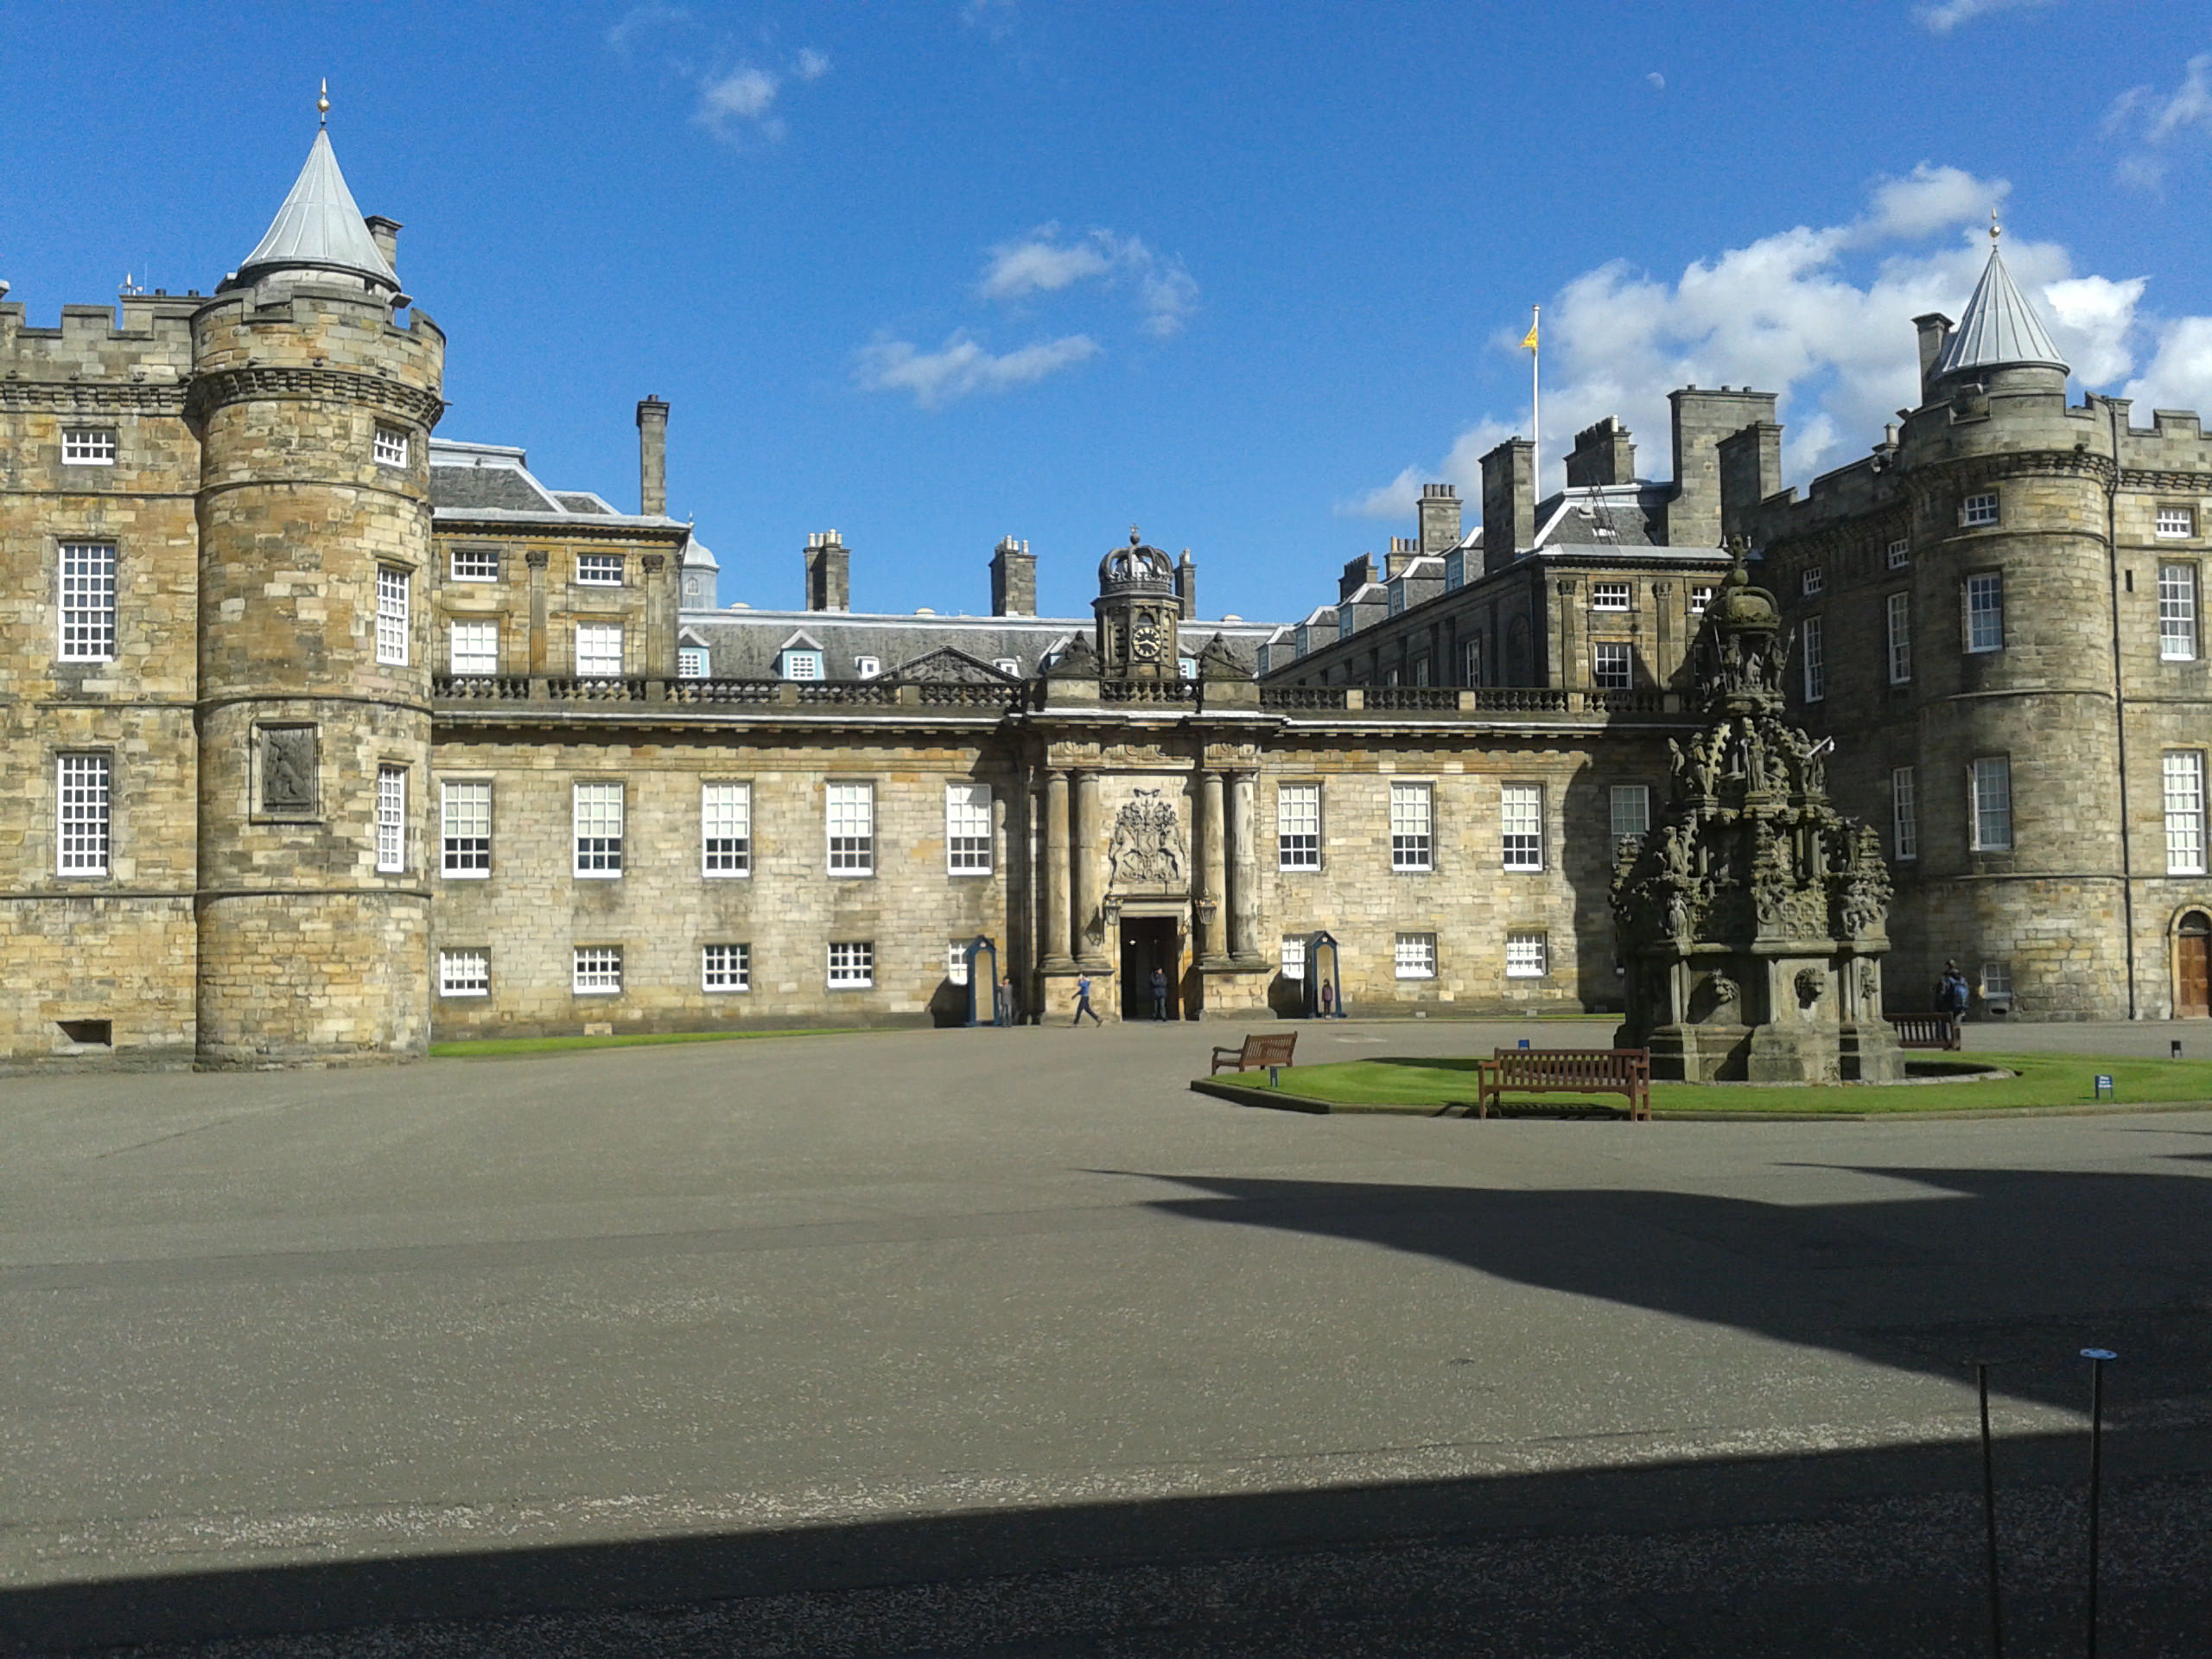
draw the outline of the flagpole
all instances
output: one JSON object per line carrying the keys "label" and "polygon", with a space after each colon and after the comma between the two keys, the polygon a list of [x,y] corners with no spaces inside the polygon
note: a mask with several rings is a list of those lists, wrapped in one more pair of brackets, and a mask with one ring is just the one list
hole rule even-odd
{"label": "flagpole", "polygon": [[1541,344],[1539,329],[1541,307],[1532,305],[1532,324],[1529,337],[1531,342],[1532,406],[1532,485],[1541,498],[1541,397],[1540,377]]}

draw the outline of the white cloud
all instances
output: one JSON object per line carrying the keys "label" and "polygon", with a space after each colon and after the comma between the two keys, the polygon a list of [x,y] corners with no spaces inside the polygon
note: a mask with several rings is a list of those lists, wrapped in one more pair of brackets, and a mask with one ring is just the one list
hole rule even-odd
{"label": "white cloud", "polygon": [[1073,334],[995,355],[961,329],[934,352],[923,352],[909,340],[880,338],[856,354],[855,377],[864,390],[911,392],[919,406],[930,409],[971,394],[1002,392],[1039,381],[1099,354],[1103,348],[1087,335]]}
{"label": "white cloud", "polygon": [[785,124],[772,111],[781,87],[781,78],[767,71],[750,66],[701,82],[694,120],[717,137],[728,137],[747,124],[771,140],[784,136]]}
{"label": "white cloud", "polygon": [[1160,257],[1141,239],[1097,227],[1077,238],[1069,238],[1057,223],[1049,223],[992,249],[976,292],[987,299],[1006,302],[1062,290],[1087,281],[1134,282],[1143,314],[1142,329],[1157,339],[1179,334],[1197,306],[1199,289],[1179,258]]}
{"label": "white cloud", "polygon": [[[1876,442],[1897,409],[1919,403],[1914,316],[1936,310],[1957,317],[1987,259],[1981,217],[2008,189],[2005,182],[1924,165],[1905,177],[1876,182],[1866,213],[1842,226],[1790,228],[1690,265],[1670,283],[1615,260],[1575,277],[1544,304],[1543,487],[1556,488],[1573,432],[1606,415],[1619,415],[1638,437],[1641,472],[1664,476],[1669,465],[1669,391],[1687,385],[1748,385],[1777,392],[1786,430],[1784,467],[1794,481],[1846,462]],[[2076,273],[2063,245],[2007,238],[2006,265],[2038,308],[2081,384],[2107,388],[2135,373],[2126,395],[2171,407],[2212,407],[2212,318],[2158,319],[2145,310],[2145,280]],[[1480,455],[1529,424],[1526,407],[1471,422],[1435,465],[1414,467],[1344,503],[1344,512],[1407,518],[1420,481],[1446,480],[1478,499]],[[1526,373],[1517,319],[1491,341]]]}
{"label": "white cloud", "polygon": [[2170,92],[2161,92],[2146,84],[2121,93],[2107,111],[2104,126],[2107,136],[2127,134],[2134,146],[2115,166],[2119,181],[2133,188],[2155,192],[2163,183],[2167,164],[2159,154],[2178,137],[2195,130],[2212,136],[2212,52],[2191,57],[2184,66],[2181,84]]}
{"label": "white cloud", "polygon": [[794,60],[793,72],[801,81],[810,82],[818,79],[828,73],[833,66],[827,54],[811,48],[802,48]]}
{"label": "white cloud", "polygon": [[681,8],[658,3],[641,3],[628,10],[607,32],[608,46],[619,54],[626,57],[632,44],[642,35],[655,29],[688,22],[690,13]]}
{"label": "white cloud", "polygon": [[1914,16],[1923,25],[1933,32],[1946,35],[1961,25],[1983,16],[2004,11],[2054,4],[2056,0],[1938,0],[1916,7]]}
{"label": "white cloud", "polygon": [[1664,91],[1666,85],[1665,76],[1662,73],[1657,72],[1652,72],[1646,74],[1645,79],[1648,84],[1651,86],[1655,91]]}

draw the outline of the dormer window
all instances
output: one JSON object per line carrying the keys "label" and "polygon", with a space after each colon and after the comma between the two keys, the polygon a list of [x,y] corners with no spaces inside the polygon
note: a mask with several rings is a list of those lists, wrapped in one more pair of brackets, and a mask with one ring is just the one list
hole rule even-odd
{"label": "dormer window", "polygon": [[111,466],[116,463],[118,450],[117,433],[111,429],[87,428],[69,428],[61,432],[61,458],[63,464]]}
{"label": "dormer window", "polygon": [[879,677],[882,673],[881,663],[879,657],[872,655],[859,655],[854,658],[854,668],[856,677],[862,680],[869,680]]}
{"label": "dormer window", "polygon": [[704,646],[679,646],[678,654],[678,674],[680,678],[690,679],[705,678],[709,677],[709,652]]}
{"label": "dormer window", "polygon": [[1011,677],[1019,677],[1020,674],[1020,664],[1017,659],[1010,658],[1001,658],[994,660],[994,666],[1001,671]]}
{"label": "dormer window", "polygon": [[401,429],[381,425],[375,429],[372,457],[378,465],[401,467],[407,467],[409,456],[409,440],[407,433]]}
{"label": "dormer window", "polygon": [[1185,680],[1194,680],[1198,677],[1198,665],[1196,658],[1185,656],[1178,658],[1179,672]]}
{"label": "dormer window", "polygon": [[580,585],[611,586],[617,587],[623,585],[623,556],[619,553],[581,553],[576,557],[575,579]]}
{"label": "dormer window", "polygon": [[782,654],[781,675],[785,680],[798,682],[820,681],[824,678],[823,654],[818,650],[787,649]]}

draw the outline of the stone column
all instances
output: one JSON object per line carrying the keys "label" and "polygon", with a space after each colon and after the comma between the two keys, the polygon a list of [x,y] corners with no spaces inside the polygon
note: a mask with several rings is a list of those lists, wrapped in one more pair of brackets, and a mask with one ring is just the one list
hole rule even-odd
{"label": "stone column", "polygon": [[1198,922],[1199,958],[1202,963],[1217,964],[1224,960],[1224,942],[1227,891],[1224,779],[1220,771],[1208,770],[1202,774],[1200,820],[1201,841],[1197,890]]}
{"label": "stone column", "polygon": [[1055,767],[1046,772],[1046,805],[1045,971],[1070,971],[1074,966],[1070,950],[1070,798],[1068,772]]}
{"label": "stone column", "polygon": [[677,674],[677,584],[664,554],[654,552],[642,555],[639,561],[646,598],[646,626],[643,672],[645,677],[666,678]]}
{"label": "stone column", "polygon": [[1084,965],[1098,968],[1106,966],[1104,943],[1094,950],[1089,944],[1090,925],[1098,914],[1100,895],[1096,843],[1099,828],[1099,775],[1095,769],[1084,768],[1075,771],[1072,825],[1069,841],[1073,908],[1070,928],[1075,957]]}
{"label": "stone column", "polygon": [[1229,952],[1237,961],[1251,961],[1257,957],[1256,932],[1258,881],[1254,817],[1256,795],[1256,773],[1241,770],[1232,775],[1228,795],[1229,887]]}
{"label": "stone column", "polygon": [[533,677],[544,677],[548,673],[547,570],[550,555],[545,550],[531,550],[524,554],[527,572],[529,617],[528,674]]}

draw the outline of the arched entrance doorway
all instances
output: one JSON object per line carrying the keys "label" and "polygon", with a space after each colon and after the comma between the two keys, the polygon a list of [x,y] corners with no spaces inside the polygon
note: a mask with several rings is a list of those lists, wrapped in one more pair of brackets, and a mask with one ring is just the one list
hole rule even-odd
{"label": "arched entrance doorway", "polygon": [[2176,1017],[2212,1017],[2212,916],[2202,910],[2185,912],[2177,923],[2175,942],[2176,969]]}

